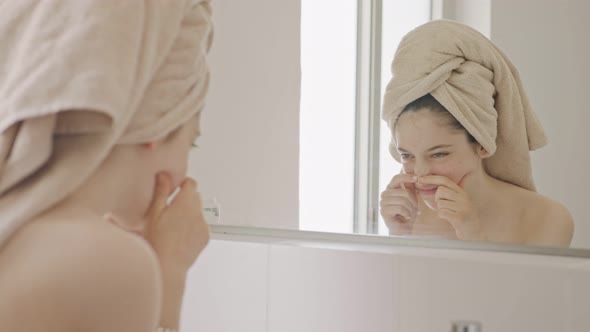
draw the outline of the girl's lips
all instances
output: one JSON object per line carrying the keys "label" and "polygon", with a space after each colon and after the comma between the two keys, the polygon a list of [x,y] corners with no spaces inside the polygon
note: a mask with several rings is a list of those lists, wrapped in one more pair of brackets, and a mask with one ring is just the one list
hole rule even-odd
{"label": "girl's lips", "polygon": [[437,189],[437,187],[433,187],[435,188],[426,188],[421,189],[419,188],[415,188],[421,193],[419,194],[426,195],[434,195],[436,193]]}

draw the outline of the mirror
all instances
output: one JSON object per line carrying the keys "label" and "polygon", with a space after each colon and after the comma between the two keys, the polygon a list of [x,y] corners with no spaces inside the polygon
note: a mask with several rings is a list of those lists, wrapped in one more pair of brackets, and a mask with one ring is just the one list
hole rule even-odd
{"label": "mirror", "polygon": [[[588,88],[590,45],[586,43],[585,33],[590,27],[584,15],[590,10],[590,4],[584,1],[495,1],[439,0],[407,1],[303,0],[281,1],[259,0],[246,3],[224,0],[217,0],[213,5],[215,21],[215,39],[210,55],[212,74],[208,103],[202,119],[204,133],[198,148],[191,157],[190,174],[198,180],[205,206],[220,208],[219,224],[286,229],[295,229],[341,233],[367,233],[388,236],[388,231],[378,216],[375,194],[381,192],[400,167],[387,152],[390,134],[383,121],[378,121],[379,131],[365,132],[371,125],[359,124],[375,118],[375,114],[366,113],[371,102],[371,87],[381,92],[390,78],[389,70],[394,51],[402,36],[415,27],[437,17],[450,18],[474,27],[488,37],[505,52],[518,69],[528,96],[548,136],[550,144],[532,153],[533,175],[539,193],[563,204],[573,216],[575,229],[571,248],[590,248],[590,226],[586,222],[587,189],[590,185],[590,178],[584,170],[589,158],[584,152],[584,144],[588,139],[586,103],[583,98]],[[365,79],[360,87],[357,80],[365,73],[366,43],[380,36],[379,82]],[[364,36],[362,31],[372,31],[366,19],[379,20],[382,30]],[[372,139],[380,143],[379,151],[372,154],[367,144]],[[366,188],[377,188],[368,194]]]}

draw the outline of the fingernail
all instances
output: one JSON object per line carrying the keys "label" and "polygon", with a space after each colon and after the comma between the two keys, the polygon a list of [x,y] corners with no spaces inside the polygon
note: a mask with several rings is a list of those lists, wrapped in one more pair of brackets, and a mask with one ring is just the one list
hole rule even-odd
{"label": "fingernail", "polygon": [[183,188],[187,188],[189,186],[189,182],[190,181],[186,180],[182,182],[181,187]]}
{"label": "fingernail", "polygon": [[418,177],[417,176],[413,176],[412,178],[414,181],[418,181]]}

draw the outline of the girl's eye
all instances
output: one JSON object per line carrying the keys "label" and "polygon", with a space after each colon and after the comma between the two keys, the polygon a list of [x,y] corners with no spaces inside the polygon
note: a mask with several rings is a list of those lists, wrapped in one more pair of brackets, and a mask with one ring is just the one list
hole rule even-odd
{"label": "girl's eye", "polygon": [[411,155],[407,153],[404,153],[400,154],[400,157],[403,159],[407,159],[411,158]]}
{"label": "girl's eye", "polygon": [[434,158],[441,158],[448,155],[448,153],[440,152],[442,153],[436,153],[431,156]]}

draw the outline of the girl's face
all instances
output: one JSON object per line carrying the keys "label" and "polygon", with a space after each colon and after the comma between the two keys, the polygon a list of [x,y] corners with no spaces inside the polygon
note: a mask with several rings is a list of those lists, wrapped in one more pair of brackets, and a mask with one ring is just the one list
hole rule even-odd
{"label": "girl's face", "polygon": [[[460,182],[463,177],[472,172],[482,170],[482,159],[486,157],[487,153],[479,144],[469,142],[466,132],[452,128],[445,116],[427,109],[418,109],[420,110],[406,112],[401,115],[395,127],[395,135],[397,143],[397,150],[401,158],[404,173],[413,174],[419,177],[429,175],[445,176],[456,183]],[[416,183],[416,194],[432,209],[437,208],[434,199],[437,188],[436,186],[421,186]]]}
{"label": "girl's face", "polygon": [[129,158],[134,158],[134,168],[139,163],[140,167],[133,170],[134,184],[126,204],[109,212],[125,220],[134,222],[146,212],[153,197],[157,174],[164,173],[168,174],[172,183],[171,194],[177,186],[181,184],[186,176],[190,151],[194,142],[200,134],[200,116],[196,115],[162,141],[148,142],[131,146],[132,150],[123,150],[119,153],[131,153]]}
{"label": "girl's face", "polygon": [[155,142],[145,143],[141,145],[141,156],[144,167],[142,168],[143,178],[150,178],[151,181],[145,183],[150,185],[141,189],[142,194],[145,207],[147,208],[147,204],[151,199],[155,182],[156,175],[160,173],[164,173],[168,174],[172,183],[172,189],[180,185],[186,176],[188,167],[189,154],[194,143],[200,135],[200,114],[197,114],[179,128],[173,132],[166,138],[161,141]]}

